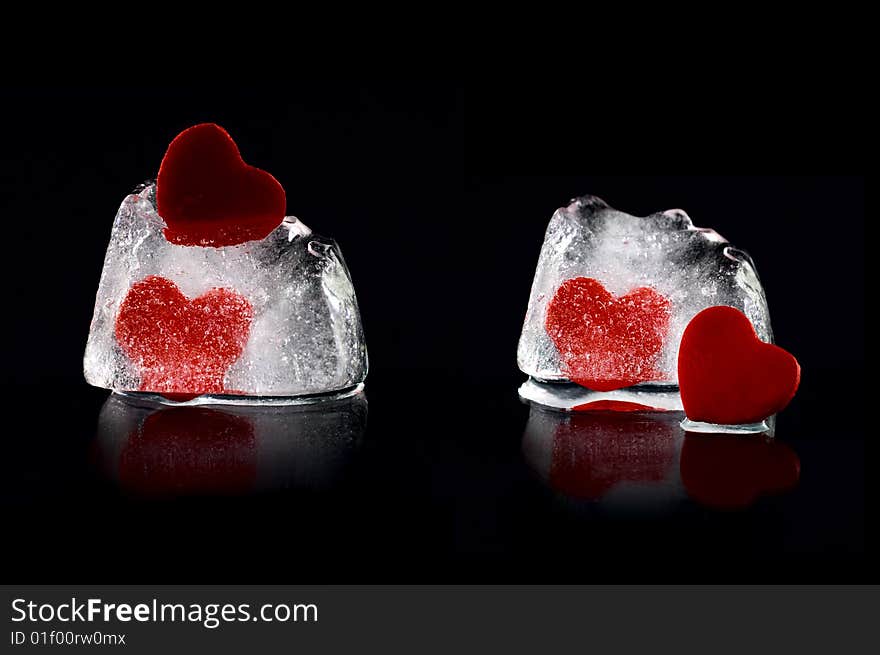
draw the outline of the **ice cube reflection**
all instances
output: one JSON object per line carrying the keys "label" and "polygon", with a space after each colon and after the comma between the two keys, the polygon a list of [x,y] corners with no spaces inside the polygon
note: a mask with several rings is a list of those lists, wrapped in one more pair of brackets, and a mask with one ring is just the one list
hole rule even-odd
{"label": "ice cube reflection", "polygon": [[97,450],[102,470],[125,491],[140,496],[157,497],[199,495],[233,495],[283,488],[321,489],[331,486],[340,480],[363,438],[367,416],[367,402],[363,393],[344,400],[301,406],[187,406],[169,407],[140,396],[111,395],[101,409],[98,424]]}
{"label": "ice cube reflection", "polygon": [[783,493],[796,487],[799,478],[800,462],[792,447],[773,438],[772,432],[756,435],[687,434],[680,426],[682,412],[558,412],[532,404],[522,443],[524,458],[546,485],[567,500],[623,511],[669,511],[689,500],[708,509],[732,510],[745,509],[755,504],[763,496]]}

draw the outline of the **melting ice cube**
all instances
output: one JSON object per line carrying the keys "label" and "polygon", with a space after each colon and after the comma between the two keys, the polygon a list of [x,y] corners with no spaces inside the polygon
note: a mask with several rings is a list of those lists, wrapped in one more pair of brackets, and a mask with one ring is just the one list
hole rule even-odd
{"label": "melting ice cube", "polygon": [[566,405],[566,409],[598,399],[589,390],[608,392],[622,388],[676,385],[678,348],[684,328],[697,313],[710,306],[727,305],[740,309],[751,321],[762,341],[773,341],[765,295],[751,258],[712,230],[695,227],[685,212],[675,209],[640,218],[615,210],[594,196],[584,196],[555,212],[545,234],[518,349],[518,367],[538,382],[576,382],[583,392]]}
{"label": "melting ice cube", "polygon": [[367,370],[367,354],[357,302],[349,273],[336,242],[315,235],[295,217],[288,217],[265,238],[222,247],[171,244],[162,233],[166,226],[155,207],[155,185],[150,185],[124,199],[115,219],[101,277],[84,360],[85,378],[90,384],[119,391],[148,391],[170,394],[240,394],[254,396],[298,396],[343,391],[363,383]]}

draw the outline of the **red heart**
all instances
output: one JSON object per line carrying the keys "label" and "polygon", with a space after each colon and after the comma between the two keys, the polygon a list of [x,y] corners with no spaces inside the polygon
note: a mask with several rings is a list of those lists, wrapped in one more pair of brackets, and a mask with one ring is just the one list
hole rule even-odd
{"label": "red heart", "polygon": [[256,444],[253,426],[248,418],[205,408],[181,407],[158,410],[147,417],[140,428],[129,435],[119,460],[119,481],[132,492],[150,496],[184,493],[238,493],[248,491],[252,488],[256,478]]}
{"label": "red heart", "polygon": [[785,444],[759,436],[700,434],[687,433],[682,447],[680,469],[681,479],[689,496],[698,503],[714,508],[738,509],[750,506],[763,494],[784,492],[795,487],[799,480],[800,462],[796,453]]}
{"label": "red heart", "polygon": [[160,166],[156,188],[157,209],[167,226],[164,232],[167,241],[180,245],[227,246],[264,238],[281,223],[285,215],[286,201],[284,189],[272,175],[244,162],[235,143],[227,132],[217,124],[205,123],[184,130],[171,142]]}
{"label": "red heart", "polygon": [[545,323],[546,330],[560,354],[565,372],[571,381],[597,391],[607,391],[665,377],[656,367],[656,361],[667,333],[671,310],[671,302],[652,288],[641,287],[615,299],[596,279],[580,277],[567,280],[558,289],[548,305]]}
{"label": "red heart", "polygon": [[792,355],[780,347],[762,342],[748,318],[740,310],[725,306],[715,306],[704,310],[695,316],[685,329],[680,346],[678,364],[679,384],[684,410],[690,420],[719,424],[744,424],[758,422],[784,409],[795,394],[800,380],[800,366]]}
{"label": "red heart", "polygon": [[115,326],[116,339],[125,353],[141,370],[141,391],[186,394],[224,393],[223,379],[228,367],[238,359],[247,341],[253,312],[250,303],[241,295],[227,289],[215,288],[193,300],[187,299],[172,281],[159,276],[149,276],[131,287],[120,307]]}

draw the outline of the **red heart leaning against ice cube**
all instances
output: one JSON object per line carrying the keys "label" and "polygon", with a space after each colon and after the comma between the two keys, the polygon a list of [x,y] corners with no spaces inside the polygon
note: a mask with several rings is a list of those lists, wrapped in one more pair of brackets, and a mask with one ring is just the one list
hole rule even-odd
{"label": "red heart leaning against ice cube", "polygon": [[692,319],[683,334],[679,352],[678,373],[682,402],[686,415],[690,420],[719,424],[745,424],[758,422],[784,409],[794,396],[800,382],[800,367],[794,356],[778,346],[760,341],[749,319],[739,310],[726,306],[715,306],[703,310]]}

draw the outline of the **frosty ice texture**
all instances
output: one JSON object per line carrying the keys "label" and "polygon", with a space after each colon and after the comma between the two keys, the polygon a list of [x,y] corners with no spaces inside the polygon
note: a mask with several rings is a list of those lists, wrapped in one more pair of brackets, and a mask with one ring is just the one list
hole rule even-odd
{"label": "frosty ice texture", "polygon": [[[367,354],[356,298],[347,267],[335,242],[315,235],[297,219],[290,217],[264,239],[221,248],[175,245],[168,242],[161,231],[166,226],[154,207],[155,187],[151,185],[124,199],[115,219],[101,277],[84,360],[85,378],[91,385],[117,390],[142,391],[143,371],[124,353],[116,339],[115,325],[120,306],[133,285],[151,276],[160,276],[173,282],[190,300],[217,288],[228,289],[248,300],[253,312],[247,341],[239,358],[226,371],[222,386],[236,393],[264,396],[297,396],[342,390],[364,382],[367,370]],[[175,389],[179,392],[202,393],[202,389]]]}
{"label": "frosty ice texture", "polygon": [[547,229],[531,292],[528,308],[518,347],[518,365],[522,371],[539,380],[562,381],[567,379],[559,353],[547,333],[545,325],[547,306],[561,284],[572,278],[583,277],[596,279],[617,297],[640,287],[651,287],[671,301],[671,314],[667,336],[655,363],[661,374],[653,384],[677,384],[677,356],[682,333],[693,316],[710,305],[728,305],[740,309],[748,316],[762,341],[773,341],[765,294],[749,254],[732,246],[714,230],[695,227],[686,213],[680,210],[671,210],[644,217],[636,217],[613,209],[597,197],[585,196],[556,211]]}

